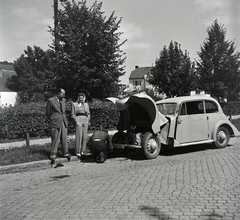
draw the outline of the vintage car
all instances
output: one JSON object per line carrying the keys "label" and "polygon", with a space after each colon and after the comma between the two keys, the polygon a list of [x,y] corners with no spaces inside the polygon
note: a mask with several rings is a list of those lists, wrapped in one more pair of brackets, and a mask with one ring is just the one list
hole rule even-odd
{"label": "vintage car", "polygon": [[136,93],[123,98],[107,98],[107,100],[112,101],[115,105],[120,114],[119,121],[117,125],[117,132],[113,135],[112,140],[114,148],[119,148],[123,149],[130,148],[140,148],[147,159],[155,159],[159,154],[161,149],[161,145],[165,145],[171,147],[175,147],[200,144],[213,143],[218,148],[222,148],[228,145],[230,136],[236,136],[240,135],[239,131],[236,128],[228,119],[224,114],[220,105],[215,99],[205,95],[180,97],[161,100],[155,103],[153,99],[144,93]]}
{"label": "vintage car", "polygon": [[161,129],[161,143],[165,145],[175,147],[202,144],[213,143],[216,148],[223,148],[227,146],[229,142],[230,136],[239,136],[240,134],[236,127],[229,121],[226,115],[224,115],[223,111],[219,103],[213,98],[207,95],[198,95],[194,96],[186,96],[171,98],[155,102],[160,113],[168,119],[168,123]]}
{"label": "vintage car", "polygon": [[136,93],[120,99],[116,98],[107,98],[107,100],[112,101],[115,105],[120,114],[119,123],[118,121],[117,128],[118,132],[115,133],[112,138],[112,141],[114,148],[141,148],[145,156],[150,159],[156,158],[159,154],[161,148],[160,131],[162,126],[169,121],[159,112],[155,103],[153,99],[144,93]]}

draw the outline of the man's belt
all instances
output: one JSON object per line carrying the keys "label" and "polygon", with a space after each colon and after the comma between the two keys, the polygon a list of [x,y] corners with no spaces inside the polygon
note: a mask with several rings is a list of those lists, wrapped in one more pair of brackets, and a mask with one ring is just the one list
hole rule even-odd
{"label": "man's belt", "polygon": [[95,139],[92,140],[94,141],[101,141],[103,140],[99,138],[95,138]]}

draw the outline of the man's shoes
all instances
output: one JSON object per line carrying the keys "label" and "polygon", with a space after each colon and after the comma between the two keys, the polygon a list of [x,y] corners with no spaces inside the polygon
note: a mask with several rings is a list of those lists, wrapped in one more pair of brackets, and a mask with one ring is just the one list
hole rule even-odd
{"label": "man's shoes", "polygon": [[95,162],[96,160],[97,164],[100,160],[100,156],[98,154],[95,158]]}
{"label": "man's shoes", "polygon": [[55,162],[55,159],[51,159],[51,166],[52,168]]}
{"label": "man's shoes", "polygon": [[54,154],[50,155],[50,157],[51,161],[52,159],[55,160],[56,159],[56,155]]}
{"label": "man's shoes", "polygon": [[51,168],[55,162],[56,158],[56,156],[57,155],[54,154],[50,155],[51,165]]}
{"label": "man's shoes", "polygon": [[90,149],[87,148],[83,153],[85,156],[92,155],[92,151],[91,153]]}
{"label": "man's shoes", "polygon": [[103,152],[101,152],[99,156],[100,156],[99,163],[104,163],[105,160],[105,156]]}

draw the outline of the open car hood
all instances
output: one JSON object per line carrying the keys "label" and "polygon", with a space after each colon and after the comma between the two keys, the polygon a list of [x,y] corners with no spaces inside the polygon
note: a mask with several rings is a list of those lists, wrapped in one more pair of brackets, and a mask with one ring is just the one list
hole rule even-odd
{"label": "open car hood", "polygon": [[[119,112],[123,111],[127,109],[132,105],[134,104],[134,103],[139,105],[144,108],[149,115],[151,126],[152,129],[154,133],[158,133],[160,131],[160,127],[167,123],[168,120],[159,112],[155,103],[153,99],[149,96],[144,93],[137,93],[121,99],[112,97],[106,99],[114,103],[116,107]],[[125,130],[129,128],[126,125]],[[123,120],[125,119],[121,119],[119,120]]]}

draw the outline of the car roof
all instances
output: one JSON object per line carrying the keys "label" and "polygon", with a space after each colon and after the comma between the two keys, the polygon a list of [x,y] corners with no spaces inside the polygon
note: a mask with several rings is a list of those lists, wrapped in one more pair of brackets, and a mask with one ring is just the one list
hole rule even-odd
{"label": "car roof", "polygon": [[184,101],[191,101],[206,100],[210,100],[216,102],[216,100],[208,95],[195,95],[193,96],[183,96],[171,98],[169,98],[157,101],[156,104],[167,103],[180,103]]}

